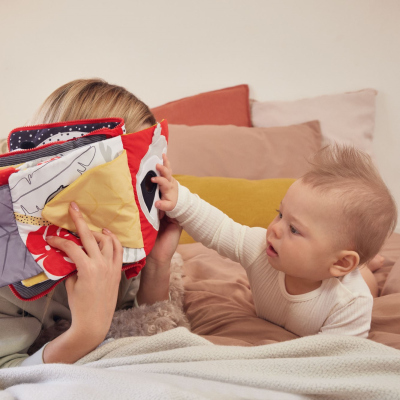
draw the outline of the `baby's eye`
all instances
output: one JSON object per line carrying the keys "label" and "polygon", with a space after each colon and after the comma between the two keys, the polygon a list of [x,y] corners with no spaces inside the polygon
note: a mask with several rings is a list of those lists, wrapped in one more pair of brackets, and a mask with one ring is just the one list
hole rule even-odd
{"label": "baby's eye", "polygon": [[296,228],[291,225],[290,226],[290,231],[294,234],[298,234],[300,233]]}
{"label": "baby's eye", "polygon": [[277,212],[280,219],[282,219],[282,212],[281,214],[280,210],[276,210],[276,212]]}

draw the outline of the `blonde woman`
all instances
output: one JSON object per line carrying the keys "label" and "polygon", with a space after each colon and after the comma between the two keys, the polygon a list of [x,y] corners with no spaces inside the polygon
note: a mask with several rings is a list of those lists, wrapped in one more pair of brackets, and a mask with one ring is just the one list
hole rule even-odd
{"label": "blonde woman", "polygon": [[[146,267],[142,270],[139,290],[135,280],[128,280],[121,271],[122,259],[122,247],[116,236],[105,228],[102,233],[90,231],[79,210],[79,205],[73,202],[70,206],[69,213],[75,224],[86,252],[70,241],[57,237],[47,237],[48,244],[65,252],[76,264],[78,273],[55,288],[51,295],[31,302],[24,302],[15,297],[8,287],[0,287],[0,368],[32,365],[44,363],[73,363],[97,347],[106,337],[115,310],[132,306],[136,295],[138,304],[150,304],[169,299],[169,283],[171,258],[177,246],[180,234],[180,227],[164,218],[155,246],[146,259]],[[135,132],[155,124],[156,120],[146,105],[123,87],[112,85],[100,79],[74,80],[60,87],[47,98],[31,122],[33,124],[44,124],[56,122],[98,118],[117,117],[124,118],[127,132]],[[72,321],[69,329],[30,356],[26,353],[43,328],[51,327],[59,319]]]}

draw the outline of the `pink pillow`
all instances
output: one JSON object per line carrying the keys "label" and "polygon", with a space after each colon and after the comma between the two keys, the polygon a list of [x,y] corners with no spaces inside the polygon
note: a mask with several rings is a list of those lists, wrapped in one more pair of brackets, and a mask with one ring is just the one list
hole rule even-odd
{"label": "pink pillow", "polygon": [[180,245],[176,251],[181,254],[184,261],[184,283],[185,291],[184,304],[185,312],[190,322],[192,332],[202,336],[216,344],[229,345],[261,345],[293,339],[297,336],[270,322],[257,317],[247,276],[243,267],[239,264],[219,255],[216,251],[208,249],[199,243]]}
{"label": "pink pillow", "polygon": [[203,126],[169,125],[169,135],[168,156],[171,162],[174,175],[215,176],[235,178],[254,179],[283,178],[298,178],[310,167],[306,159],[319,150],[321,143],[321,135],[318,120],[307,123],[285,127],[263,128],[238,127],[232,125],[218,126]]}
{"label": "pink pillow", "polygon": [[203,93],[171,102],[155,108],[151,110],[158,121],[166,118],[170,124],[199,125],[226,125],[230,124],[238,126],[244,126],[251,127],[251,123],[249,103],[249,90],[248,85],[241,85],[214,91]]}
{"label": "pink pillow", "polygon": [[372,144],[374,128],[376,91],[372,89],[365,89],[360,91],[302,99],[295,101],[276,101],[252,102],[252,121],[254,126],[259,127],[286,126],[312,120],[319,120],[323,137],[323,145],[333,141],[344,144],[352,144],[372,155]]}

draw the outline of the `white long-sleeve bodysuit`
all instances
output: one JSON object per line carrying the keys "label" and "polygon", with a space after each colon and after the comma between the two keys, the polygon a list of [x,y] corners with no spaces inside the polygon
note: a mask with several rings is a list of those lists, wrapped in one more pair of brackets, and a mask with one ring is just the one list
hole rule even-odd
{"label": "white long-sleeve bodysuit", "polygon": [[370,329],[373,299],[368,287],[357,268],[343,277],[323,280],[319,288],[306,294],[292,295],[287,292],[285,286],[285,273],[276,270],[270,265],[266,252],[266,230],[262,228],[250,228],[235,222],[222,212],[190,192],[187,188],[179,185],[179,195],[177,204],[173,211],[166,213],[169,217],[177,219],[180,224],[194,239],[215,250],[220,254],[240,263],[246,270],[253,296],[257,315],[262,318],[274,323],[300,336],[306,336],[320,333],[339,334],[367,337]]}

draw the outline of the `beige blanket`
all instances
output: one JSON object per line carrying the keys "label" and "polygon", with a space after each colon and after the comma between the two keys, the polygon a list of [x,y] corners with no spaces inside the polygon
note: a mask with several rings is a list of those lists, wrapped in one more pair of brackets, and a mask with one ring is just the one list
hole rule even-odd
{"label": "beige blanket", "polygon": [[369,340],[351,337],[322,335],[302,338],[274,344],[251,347],[222,346],[214,345],[182,327],[150,337],[118,339],[102,346],[74,365],[51,364],[38,366],[12,368],[0,370],[0,399],[19,399],[23,400],[64,399],[179,399],[319,399],[400,399],[400,351]]}

